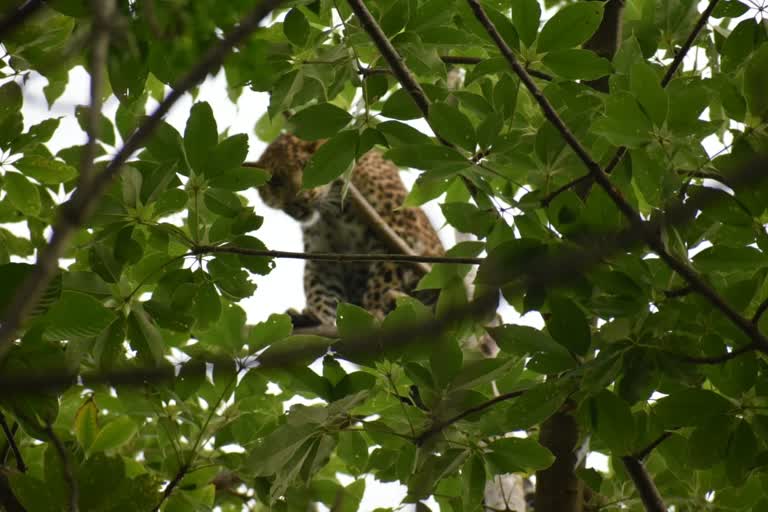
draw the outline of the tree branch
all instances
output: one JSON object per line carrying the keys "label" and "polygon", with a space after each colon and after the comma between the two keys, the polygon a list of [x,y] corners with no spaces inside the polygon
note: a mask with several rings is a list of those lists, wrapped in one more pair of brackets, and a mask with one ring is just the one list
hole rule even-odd
{"label": "tree branch", "polygon": [[522,67],[509,47],[500,35],[477,0],[467,0],[475,15],[494,41],[504,57],[539,105],[547,120],[554,125],[566,142],[582,162],[598,185],[605,191],[631,226],[671,269],[683,277],[691,286],[746,334],[764,351],[768,351],[768,339],[748,320],[742,316],[733,308],[693,269],[667,252],[660,237],[640,216],[611,182],[609,177],[596,161],[591,156],[561,119],[553,107]]}
{"label": "tree branch", "polygon": [[655,448],[656,448],[672,435],[672,431],[666,431],[657,438],[647,446],[630,457],[642,462]]}
{"label": "tree branch", "polygon": [[[671,63],[660,83],[662,87],[666,87],[682,64],[684,58],[705,25],[709,17],[717,5],[720,0],[711,0],[700,16],[686,41]],[[562,186],[544,198],[541,202],[544,208],[559,194],[571,188],[594,179],[595,178],[588,173]],[[606,174],[610,174],[620,162],[628,149],[623,146],[618,148],[611,161],[606,167],[604,171]]]}
{"label": "tree branch", "polygon": [[761,350],[759,344],[753,341],[753,342],[718,356],[691,356],[683,354],[679,354],[674,352],[664,352],[683,362],[692,364],[709,365],[714,365],[721,364],[736,358],[744,354],[757,350]]}
{"label": "tree branch", "polygon": [[58,454],[61,460],[64,480],[69,488],[69,497],[68,508],[69,512],[77,512],[79,509],[79,490],[77,482],[75,478],[71,460],[63,444],[54,431],[50,423],[45,430]]}
{"label": "tree branch", "polygon": [[102,93],[106,64],[108,56],[110,32],[115,6],[115,0],[91,0],[91,4],[93,13],[90,70],[90,105],[87,118],[87,130],[88,140],[82,153],[80,170],[79,187],[87,187],[91,177],[100,131],[100,120],[102,108]]}
{"label": "tree branch", "polygon": [[625,468],[632,479],[636,487],[641,500],[647,512],[667,512],[667,508],[648,472],[641,461],[633,457],[627,456],[621,458]]}
{"label": "tree branch", "polygon": [[[16,462],[16,466],[19,472],[23,473],[26,472],[27,468],[19,449],[15,441],[14,434],[14,430],[9,427],[4,415],[0,412],[0,426],[2,429],[7,440],[9,448],[13,452]],[[4,463],[4,460],[0,460],[0,463]]]}
{"label": "tree branch", "polygon": [[202,245],[192,249],[191,254],[203,254],[224,253],[251,256],[334,262],[358,262],[365,261],[369,262],[382,261],[387,261],[409,263],[433,263],[466,264],[477,265],[483,262],[485,258],[457,257],[430,256],[399,254],[353,253],[309,253],[254,249],[227,245],[219,246]]}
{"label": "tree branch", "polygon": [[59,208],[59,217],[53,229],[53,234],[48,245],[39,252],[35,269],[24,281],[5,310],[5,317],[0,325],[0,363],[4,359],[18,329],[58,268],[58,259],[68,245],[70,238],[89,216],[108,187],[121,170],[124,164],[152,132],[164,116],[183,94],[205,78],[207,74],[221,63],[233,46],[243,41],[275,7],[280,4],[282,0],[262,0],[241,22],[237,27],[223,37],[218,44],[210,48],[196,65],[179,81],[153,112],[132,134],[118,151],[102,173],[92,179],[87,187],[78,188],[70,199]]}
{"label": "tree branch", "polygon": [[3,41],[8,35],[25,21],[40,8],[44,5],[43,0],[31,0],[24,2],[12,13],[0,20],[0,41]]}
{"label": "tree branch", "polygon": [[153,508],[153,512],[157,512],[165,501],[170,497],[174,490],[182,480],[187,473],[189,468],[186,464],[185,464],[180,467],[178,471],[174,477],[164,488],[160,499],[156,506]]}
{"label": "tree branch", "polygon": [[421,445],[432,436],[443,431],[447,427],[475,413],[480,412],[504,401],[519,397],[529,390],[523,389],[499,395],[487,401],[472,407],[444,421],[434,425],[416,437],[414,441],[417,445]]}
{"label": "tree branch", "polygon": [[426,119],[428,118],[429,102],[425,93],[412,74],[405,65],[401,57],[364,4],[362,0],[346,0],[365,32],[369,35],[388,64],[397,80],[408,92]]}
{"label": "tree branch", "polygon": [[765,298],[758,307],[753,316],[751,322],[756,325],[758,324],[762,316],[768,308],[768,298]]}

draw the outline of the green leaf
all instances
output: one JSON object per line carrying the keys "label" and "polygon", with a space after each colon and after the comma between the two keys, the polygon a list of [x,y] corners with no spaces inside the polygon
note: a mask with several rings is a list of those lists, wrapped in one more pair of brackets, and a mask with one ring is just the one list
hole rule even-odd
{"label": "green leaf", "polygon": [[0,87],[0,119],[4,119],[20,111],[23,103],[23,98],[21,88],[17,82],[13,81],[8,81]]}
{"label": "green leaf", "polygon": [[330,103],[321,103],[306,108],[300,111],[290,118],[289,123],[295,135],[304,140],[314,140],[331,137],[339,132],[352,120],[352,116],[344,110]]}
{"label": "green leaf", "polygon": [[470,162],[456,150],[445,146],[433,144],[415,144],[411,145],[398,146],[391,149],[385,154],[385,157],[401,167],[409,167],[426,170],[441,174],[452,174],[458,172],[471,166]]}
{"label": "green leaf", "polygon": [[343,431],[339,433],[339,441],[337,447],[337,454],[342,461],[344,461],[348,468],[353,471],[353,475],[360,474],[365,470],[368,459],[368,445],[362,434],[358,432],[345,432]]}
{"label": "green leaf", "polygon": [[664,426],[668,428],[703,425],[713,417],[728,414],[734,407],[726,398],[712,391],[700,389],[686,389],[681,391],[677,391],[663,398],[659,399],[652,409]]}
{"label": "green leaf", "polygon": [[299,8],[292,8],[285,18],[283,25],[283,31],[287,39],[296,46],[303,47],[306,43],[308,39],[310,31],[310,26],[305,16]]}
{"label": "green leaf", "polygon": [[547,320],[547,328],[554,339],[570,350],[582,356],[586,354],[591,342],[591,331],[586,316],[581,308],[572,301],[565,298],[554,298],[549,300],[551,314]]}
{"label": "green leaf", "polygon": [[[4,314],[4,310],[10,303],[24,281],[31,274],[36,271],[36,266],[23,263],[7,263],[0,266],[0,282],[2,285],[0,288],[0,318]],[[36,317],[46,312],[52,304],[56,303],[61,295],[62,287],[62,278],[61,274],[57,274],[51,280],[35,306],[29,312],[30,317]]]}
{"label": "green leaf", "polygon": [[248,273],[240,268],[240,259],[234,259],[238,264],[234,264],[233,260],[225,257],[220,256],[215,258],[207,264],[207,269],[216,284],[222,293],[226,297],[236,300],[251,296],[256,289],[256,285],[249,281]]}
{"label": "green leaf", "polygon": [[213,283],[205,281],[198,287],[193,308],[193,312],[196,320],[196,325],[198,328],[205,329],[211,324],[215,323],[219,318],[221,314],[222,308],[220,297]]}
{"label": "green leaf", "polygon": [[481,238],[487,236],[497,221],[495,210],[485,209],[480,209],[469,203],[450,202],[441,204],[440,207],[447,221],[460,232],[471,233]]}
{"label": "green leaf", "polygon": [[139,305],[135,304],[128,318],[128,337],[132,346],[138,353],[138,357],[146,364],[158,366],[162,363],[165,350],[165,344],[157,326],[151,316]]}
{"label": "green leaf", "polygon": [[587,41],[593,34],[600,24],[603,16],[604,2],[596,1],[587,1],[567,5],[555,13],[544,25],[539,35],[537,49],[540,54],[550,51],[575,47]]}
{"label": "green leaf", "polygon": [[481,510],[486,480],[486,475],[483,460],[480,456],[476,455],[470,458],[464,465],[461,470],[462,478],[462,488],[463,510],[467,512]]}
{"label": "green leaf", "polygon": [[389,118],[401,120],[409,120],[421,118],[423,114],[406,89],[402,88],[397,90],[389,96],[382,107],[381,115]]}
{"label": "green leaf", "polygon": [[310,363],[324,354],[327,350],[333,340],[324,337],[312,335],[293,335],[273,343],[259,356],[259,360],[262,366],[269,367],[279,367],[288,363],[291,365],[301,365]]}
{"label": "green leaf", "polygon": [[234,217],[239,213],[242,208],[242,204],[237,194],[228,190],[212,188],[205,190],[204,197],[205,206],[212,212],[230,218]]}
{"label": "green leaf", "polygon": [[754,116],[764,119],[768,118],[768,98],[765,92],[765,86],[768,81],[768,43],[764,43],[752,54],[744,72],[744,95],[746,99],[749,110]]}
{"label": "green leaf", "polygon": [[376,320],[368,311],[356,305],[345,303],[340,303],[337,307],[337,324],[339,335],[343,338],[359,338],[366,335],[366,333],[373,331],[376,326]]}
{"label": "green leaf", "polygon": [[282,426],[263,438],[250,452],[248,460],[248,466],[255,476],[269,476],[278,472],[284,465],[289,463],[293,456],[309,439],[315,435],[317,425],[310,423],[297,424],[299,425],[287,424]]}
{"label": "green leaf", "polygon": [[512,20],[521,40],[526,46],[530,47],[535,40],[538,31],[541,13],[541,8],[537,0],[512,0],[511,4],[512,14]]}
{"label": "green leaf", "polygon": [[521,356],[538,356],[539,360],[544,360],[548,365],[552,365],[563,370],[573,367],[575,362],[564,346],[558,343],[547,334],[532,327],[519,325],[505,325],[497,328],[489,328],[488,331],[496,342],[502,351]]}
{"label": "green leaf", "polygon": [[306,189],[312,188],[329,183],[347,171],[355,159],[359,137],[358,130],[348,130],[339,133],[324,144],[313,154],[304,171],[303,176],[302,187]]}
{"label": "green leaf", "polygon": [[503,425],[510,430],[523,430],[542,422],[558,411],[566,399],[574,390],[576,384],[573,379],[561,378],[539,384],[526,391],[509,405],[504,412],[507,422]]}
{"label": "green leaf", "polygon": [[147,142],[147,148],[151,154],[160,162],[168,163],[173,162],[180,162],[184,161],[184,155],[183,142],[181,136],[176,129],[164,121],[160,121],[153,131]]}
{"label": "green leaf", "polygon": [[11,205],[27,216],[34,216],[40,213],[42,205],[38,188],[19,173],[8,171],[3,175],[4,183],[4,188],[7,193],[7,199]]}
{"label": "green leaf", "polygon": [[283,314],[271,314],[268,319],[253,326],[250,331],[249,338],[254,341],[250,344],[252,348],[257,349],[288,337],[292,333],[293,326],[289,315]]}
{"label": "green leaf", "polygon": [[97,418],[98,410],[93,398],[88,398],[80,407],[75,415],[74,426],[75,435],[82,448],[87,451],[93,443],[97,436],[99,429]]}
{"label": "green leaf", "polygon": [[[115,146],[115,140],[114,127],[111,121],[105,115],[100,113],[99,115],[98,140],[100,140],[111,146]],[[75,115],[79,125],[83,131],[88,131],[89,125],[88,119],[90,115],[90,107],[82,106],[77,106],[75,110]]]}
{"label": "green leaf", "polygon": [[189,163],[196,172],[200,173],[204,173],[208,167],[211,156],[218,143],[218,130],[211,106],[206,102],[197,102],[191,109],[189,118],[187,122],[184,134],[184,146]]}
{"label": "green leaf", "polygon": [[529,473],[547,468],[554,462],[555,458],[551,452],[533,439],[527,438],[508,437],[494,441],[488,447],[491,451],[486,458],[497,475],[520,472]]}
{"label": "green leaf", "polygon": [[606,118],[598,119],[593,125],[595,133],[603,136],[612,144],[618,146],[639,147],[650,140],[652,125],[650,119],[643,113],[634,97],[626,92],[613,93],[606,98]]}
{"label": "green leaf", "polygon": [[96,336],[116,319],[114,312],[103,306],[101,302],[89,295],[74,291],[65,290],[61,295],[61,297],[41,319],[46,326],[44,337],[49,340],[80,339]]}
{"label": "green leaf", "polygon": [[607,390],[602,390],[593,400],[592,405],[594,409],[594,428],[597,435],[607,446],[615,456],[630,454],[632,450],[632,444],[635,434],[635,423],[629,405],[622,399]]}
{"label": "green leaf", "polygon": [[107,424],[100,430],[87,452],[89,456],[97,453],[117,450],[129,442],[138,431],[138,427],[132,419],[126,416],[121,416]]}
{"label": "green leaf", "polygon": [[613,70],[611,62],[589,50],[583,49],[572,48],[549,52],[543,58],[543,63],[553,71],[556,75],[566,79],[577,80],[575,79],[589,80],[593,80],[610,74]]}
{"label": "green leaf", "polygon": [[[430,272],[422,278],[417,287],[417,290],[430,289],[440,289],[456,278],[463,278],[471,270],[471,265],[438,263],[434,264]],[[468,241],[459,243],[446,252],[446,256],[451,257],[476,257],[482,252],[485,247],[484,242],[472,241]]]}
{"label": "green leaf", "polygon": [[429,114],[429,121],[430,125],[440,137],[471,152],[474,151],[476,144],[474,129],[468,117],[462,113],[459,109],[446,103],[435,103],[430,107]]}
{"label": "green leaf", "polygon": [[30,154],[13,164],[24,174],[43,184],[56,184],[68,182],[79,174],[75,168],[64,163],[53,159],[44,157],[39,155]]}
{"label": "green leaf", "polygon": [[651,66],[644,62],[637,62],[631,67],[630,84],[632,92],[637,99],[644,111],[656,126],[661,126],[667,118],[668,100],[667,94],[660,84],[660,78]]}

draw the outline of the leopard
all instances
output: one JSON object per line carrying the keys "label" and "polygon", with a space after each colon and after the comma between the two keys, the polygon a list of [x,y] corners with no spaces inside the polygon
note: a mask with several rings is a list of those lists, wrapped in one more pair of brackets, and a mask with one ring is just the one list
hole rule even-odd
{"label": "leopard", "polygon": [[[269,144],[256,164],[270,175],[267,183],[257,189],[266,206],[285,212],[300,223],[305,253],[391,253],[386,243],[362,216],[357,206],[345,196],[347,179],[393,231],[419,256],[443,256],[445,251],[437,232],[421,208],[403,206],[408,192],[401,178],[399,168],[377,149],[372,149],[357,159],[351,171],[327,184],[311,188],[301,188],[305,166],[325,140],[304,140],[291,133],[282,133]],[[300,313],[290,312],[295,326],[335,325],[338,304],[349,303],[363,308],[380,320],[395,307],[398,297],[413,295],[421,274],[417,269],[405,263],[389,261],[359,262],[320,261],[309,259],[305,265],[303,280],[306,308]],[[437,297],[420,296],[425,303]]]}

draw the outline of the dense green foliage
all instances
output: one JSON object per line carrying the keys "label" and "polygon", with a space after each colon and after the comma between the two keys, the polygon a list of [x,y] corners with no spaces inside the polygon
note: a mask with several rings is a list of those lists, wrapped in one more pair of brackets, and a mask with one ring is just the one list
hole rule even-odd
{"label": "dense green foliage", "polygon": [[[256,136],[268,142],[284,127],[307,139],[329,138],[307,167],[305,186],[325,184],[346,172],[356,157],[377,145],[396,164],[421,171],[407,202],[414,206],[439,197],[449,225],[479,237],[450,249],[453,256],[489,255],[478,271],[478,292],[498,289],[519,312],[538,311],[547,319],[543,330],[510,324],[489,329],[502,351],[491,360],[463,347],[487,318],[469,314],[463,280],[469,265],[437,264],[421,285],[442,290],[436,312],[406,298],[380,323],[356,305],[339,308],[338,339],[293,333],[288,315],[274,314],[265,322],[249,326],[239,301],[260,292],[249,279],[274,267],[269,257],[217,252],[211,245],[266,250],[258,235],[263,219],[239,192],[265,183],[266,172],[246,165],[248,136],[230,133],[204,101],[194,104],[183,134],[163,121],[145,141],[69,244],[61,265],[0,363],[0,409],[13,440],[0,436],[0,483],[28,511],[64,510],[76,490],[80,511],[241,509],[246,501],[256,510],[303,510],[314,500],[336,511],[357,511],[368,475],[406,485],[409,504],[434,496],[443,511],[480,511],[485,483],[504,473],[532,474],[552,464],[553,454],[537,442],[538,426],[567,402],[592,450],[610,456],[609,471],[579,470],[600,510],[645,510],[620,460],[655,447],[644,462],[661,495],[677,511],[768,511],[768,350],[640,241],[551,280],[563,250],[600,247],[631,226],[603,188],[578,186],[550,195],[588,171],[521,83],[464,0],[368,0],[366,4],[431,102],[428,121],[441,141],[403,122],[424,117],[343,0],[285,1],[280,20],[256,31],[222,63],[231,102],[246,88],[271,93],[268,113],[253,112]],[[603,20],[603,2],[483,0],[488,15],[572,133],[603,167],[623,145],[628,151],[609,177],[624,199],[647,219],[693,196],[704,199],[699,213],[658,226],[665,250],[692,269],[731,310],[768,334],[768,272],[767,183],[743,180],[742,165],[768,150],[768,32],[754,1],[721,0],[672,80],[662,86],[662,77],[701,14],[694,0],[626,0],[620,49],[610,60],[582,47]],[[78,187],[84,145],[52,153],[46,144],[60,125],[58,116],[25,128],[22,90],[29,74],[42,74],[49,106],[63,94],[71,68],[91,65],[90,43],[99,31],[86,0],[56,0],[1,37],[6,54],[0,88],[0,223],[17,226],[0,228],[0,315],[23,281],[37,272],[30,258],[47,243],[62,193]],[[248,0],[120,1],[110,24],[103,93],[121,101],[114,120],[101,115],[95,174],[144,118],[147,105],[159,99],[257,2]],[[102,380],[40,388],[47,377],[101,374]],[[175,376],[152,370],[167,367],[172,352],[190,357]],[[448,87],[447,72],[453,65],[466,69],[462,85]],[[283,402],[296,395],[323,401],[284,410]],[[584,83],[608,76],[610,94]],[[89,105],[76,109],[77,119],[86,130]],[[528,431],[526,439],[499,437],[510,431]],[[436,319],[443,330],[412,328]],[[509,399],[493,402],[493,383]],[[465,64],[446,63],[444,56],[462,57]]]}

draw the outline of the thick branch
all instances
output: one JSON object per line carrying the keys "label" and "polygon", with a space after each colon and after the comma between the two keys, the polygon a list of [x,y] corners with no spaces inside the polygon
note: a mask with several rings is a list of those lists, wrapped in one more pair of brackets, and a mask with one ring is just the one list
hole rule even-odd
{"label": "thick branch", "polygon": [[482,8],[477,0],[467,0],[480,23],[484,26],[511,67],[539,105],[547,120],[551,122],[587,169],[592,177],[608,195],[633,228],[670,268],[679,274],[700,294],[760,346],[761,350],[768,351],[768,339],[748,320],[742,316],[734,309],[693,269],[667,252],[661,239],[655,231],[648,229],[649,227],[613,184],[605,172],[575,137],[559,116],[553,107],[525,71]]}
{"label": "thick branch", "polygon": [[626,456],[621,458],[626,470],[632,479],[637,489],[638,493],[647,512],[666,512],[668,510],[655,485],[642,462],[632,457]]}
{"label": "thick branch", "polygon": [[[7,440],[8,446],[13,453],[18,471],[24,473],[27,468],[19,449],[15,441],[14,430],[9,427],[4,415],[0,412],[0,425]],[[0,464],[4,462],[1,458],[0,460]]]}
{"label": "thick branch", "polygon": [[69,489],[69,497],[68,508],[69,512],[77,512],[79,509],[79,491],[78,484],[75,478],[71,460],[69,454],[61,441],[55,433],[51,425],[46,426],[46,433],[57,452],[62,464],[62,470],[64,479]]}
{"label": "thick branch", "polygon": [[415,440],[416,445],[420,445],[434,435],[441,432],[449,426],[475,413],[480,412],[504,401],[519,397],[525,393],[528,389],[523,389],[499,395],[487,401],[470,408],[444,421],[434,425],[419,435]]}
{"label": "thick branch", "polygon": [[71,199],[59,207],[59,217],[54,227],[50,242],[38,255],[36,267],[19,288],[8,306],[0,328],[0,361],[2,361],[13,340],[18,329],[58,268],[58,260],[75,231],[83,224],[125,163],[157,126],[163,117],[183,94],[205,78],[207,74],[218,66],[233,47],[243,41],[275,7],[280,4],[282,0],[263,0],[241,22],[236,28],[222,38],[216,46],[211,47],[194,67],[176,85],[150,116],[133,132],[102,173],[92,179],[87,187],[77,188]]}

